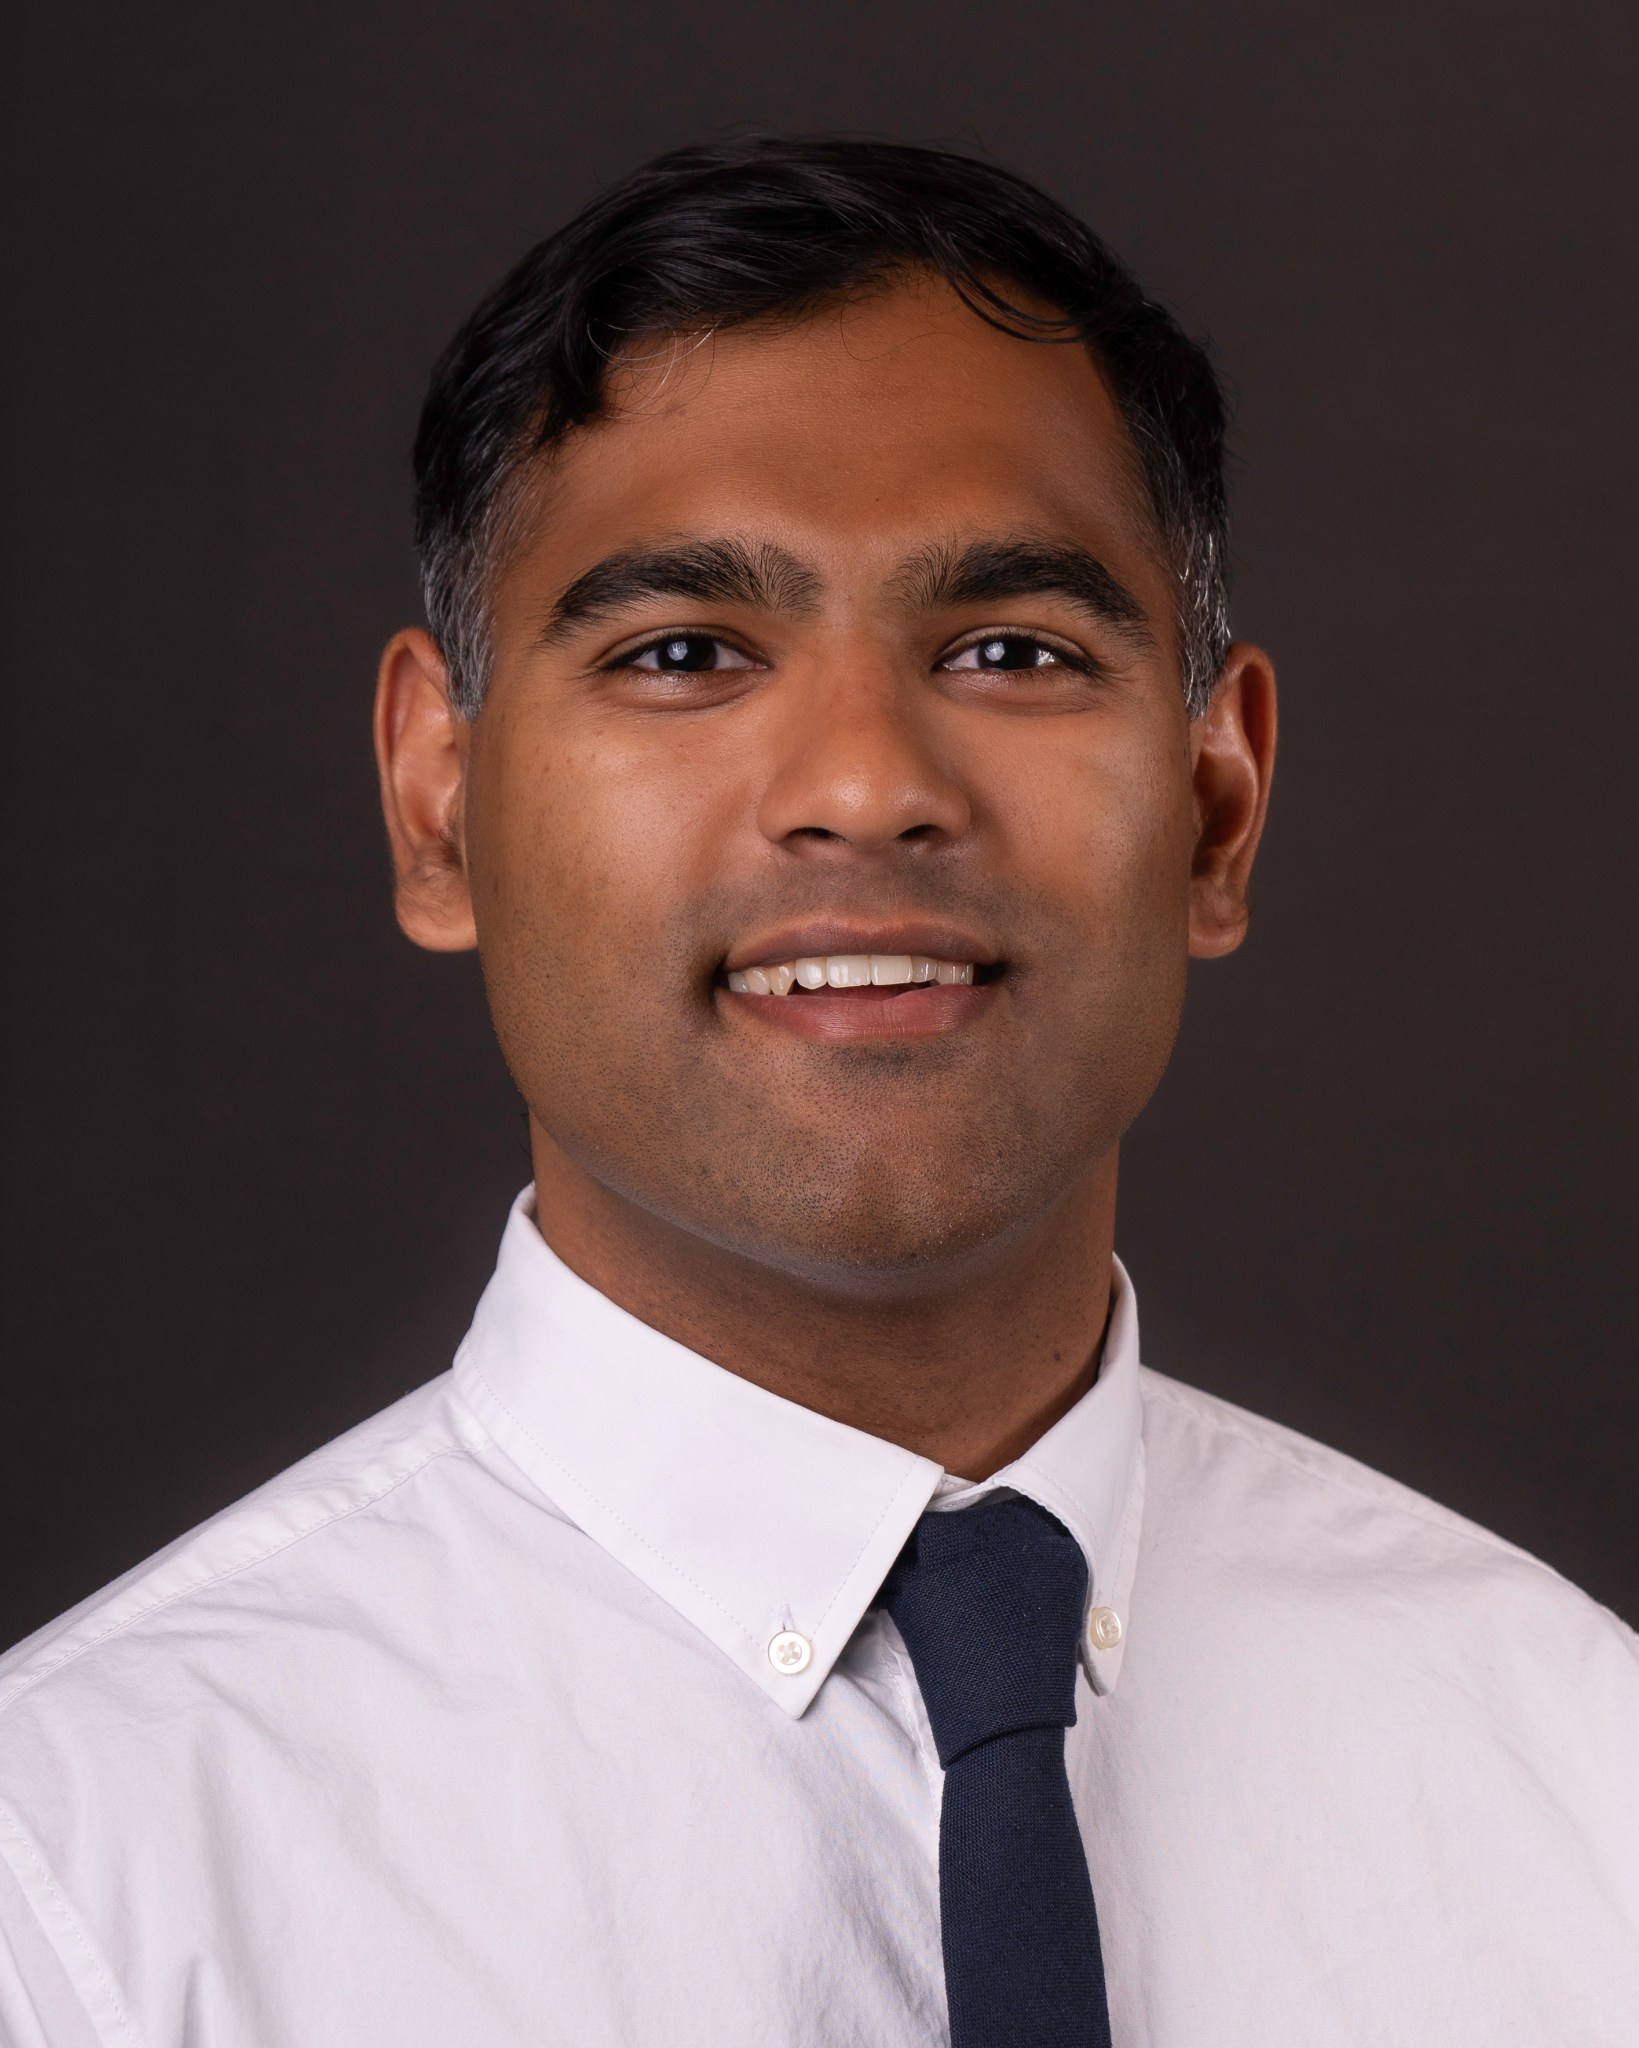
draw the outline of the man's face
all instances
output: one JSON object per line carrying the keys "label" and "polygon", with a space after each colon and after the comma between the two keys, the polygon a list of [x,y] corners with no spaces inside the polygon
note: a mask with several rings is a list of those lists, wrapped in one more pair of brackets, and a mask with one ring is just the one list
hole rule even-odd
{"label": "man's face", "polygon": [[604,1188],[691,1234],[818,1283],[859,1289],[913,1283],[1002,1246],[1100,1172],[1162,1073],[1181,1013],[1200,816],[1174,627],[1175,584],[1158,557],[1127,432],[1084,350],[1025,342],[987,327],[941,285],[912,284],[789,327],[732,331],[696,346],[660,344],[616,378],[611,415],[556,450],[496,597],[492,684],[469,734],[460,833],[486,983],[501,1045],[539,1133]]}

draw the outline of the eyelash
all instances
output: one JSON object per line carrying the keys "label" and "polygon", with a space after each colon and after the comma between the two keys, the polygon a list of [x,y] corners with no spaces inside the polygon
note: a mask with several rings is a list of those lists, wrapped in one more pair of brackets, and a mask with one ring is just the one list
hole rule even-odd
{"label": "eyelash", "polygon": [[[1017,642],[1043,651],[1052,657],[1050,662],[1029,664],[1031,669],[1061,666],[1081,675],[1095,674],[1097,665],[1085,655],[1034,632],[991,628],[974,633],[942,655],[936,667],[947,665],[989,642]],[[655,635],[599,666],[602,674],[635,668],[644,655],[656,652],[673,642],[710,643],[741,656],[750,668],[767,666],[748,655],[724,634],[685,629],[674,629]],[[645,672],[674,676],[724,672],[720,670],[657,669]],[[1016,668],[981,670],[977,673],[1010,674],[1030,672]]]}
{"label": "eyelash", "polygon": [[[944,663],[953,662],[962,655],[993,642],[1015,642],[1044,652],[1052,658],[1048,663],[1031,662],[1030,669],[1060,666],[1080,675],[1090,675],[1096,672],[1097,664],[1084,653],[1033,631],[1001,628],[990,628],[970,635],[941,658]],[[977,672],[1001,674],[1020,673],[1015,668]]]}
{"label": "eyelash", "polygon": [[[706,643],[714,647],[727,649],[742,658],[750,668],[766,666],[747,653],[725,634],[697,629],[671,629],[655,635],[598,666],[601,673],[615,673],[635,667],[644,655],[656,652],[673,642]],[[669,670],[660,669],[649,672],[667,675],[685,675],[711,671]]]}

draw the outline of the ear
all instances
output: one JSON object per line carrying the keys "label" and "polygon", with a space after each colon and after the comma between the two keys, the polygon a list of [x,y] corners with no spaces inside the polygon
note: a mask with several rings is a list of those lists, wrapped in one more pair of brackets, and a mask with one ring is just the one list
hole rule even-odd
{"label": "ear", "polygon": [[1255,646],[1237,642],[1229,651],[1210,704],[1191,729],[1197,843],[1191,877],[1189,949],[1192,957],[1213,958],[1232,952],[1244,937],[1249,919],[1248,884],[1266,813],[1276,745],[1276,693],[1274,669],[1267,655]]}
{"label": "ear", "polygon": [[450,701],[447,666],[427,632],[406,628],[389,642],[379,668],[374,717],[374,737],[383,807],[395,875],[395,909],[401,929],[417,944],[434,951],[461,951],[476,946],[476,934],[464,854],[463,810],[470,727]]}

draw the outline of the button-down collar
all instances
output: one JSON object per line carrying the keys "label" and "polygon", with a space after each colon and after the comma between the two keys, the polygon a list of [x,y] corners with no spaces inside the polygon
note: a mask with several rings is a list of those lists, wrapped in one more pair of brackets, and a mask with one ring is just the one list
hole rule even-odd
{"label": "button-down collar", "polygon": [[[954,1509],[1004,1486],[1035,1500],[1066,1523],[1089,1560],[1089,1606],[1113,1609],[1126,1629],[1142,1493],[1137,1317],[1131,1285],[1119,1264],[1103,1358],[1095,1386],[1023,1456],[979,1485],[949,1487],[938,1464],[781,1398],[699,1356],[627,1313],[564,1266],[539,1235],[528,1189],[512,1207],[497,1269],[454,1366],[459,1391],[519,1468],[596,1542],[701,1631],[793,1718],[804,1713],[862,1618],[918,1518],[933,1503]],[[1122,1647],[1096,1648],[1084,1632],[1083,1660],[1095,1689],[1107,1692],[1118,1673]],[[799,1670],[777,1669],[769,1649],[779,1635],[803,1637],[813,1654]]]}

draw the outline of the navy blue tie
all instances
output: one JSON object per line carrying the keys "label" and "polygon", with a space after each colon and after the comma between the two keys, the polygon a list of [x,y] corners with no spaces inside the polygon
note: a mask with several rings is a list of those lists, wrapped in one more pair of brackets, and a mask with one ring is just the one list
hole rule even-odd
{"label": "navy blue tie", "polygon": [[1064,1761],[1065,1730],[1075,1722],[1074,1688],[1088,1573],[1079,1545],[1058,1520],[1028,1500],[1013,1498],[923,1516],[884,1585],[879,1601],[893,1617],[911,1656],[945,1774],[939,1840],[941,1925],[952,2048],[1109,2048],[1111,2038],[1095,1903]]}

